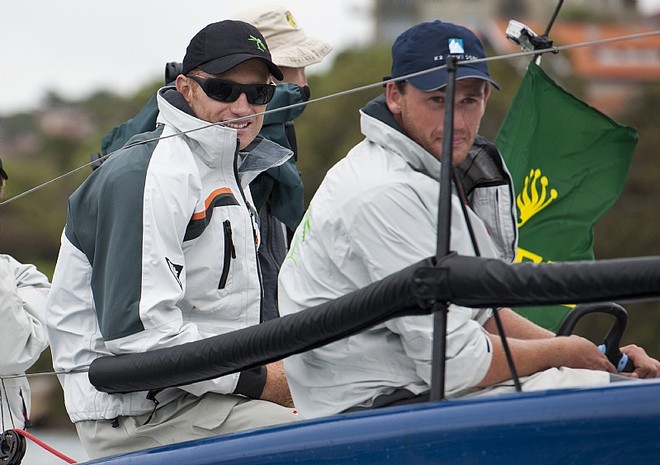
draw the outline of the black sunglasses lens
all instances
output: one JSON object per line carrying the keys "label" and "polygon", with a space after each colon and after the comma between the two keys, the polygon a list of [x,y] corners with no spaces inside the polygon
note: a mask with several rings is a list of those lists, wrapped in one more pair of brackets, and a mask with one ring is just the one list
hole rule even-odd
{"label": "black sunglasses lens", "polygon": [[242,85],[242,91],[245,92],[247,99],[250,104],[263,105],[268,103],[272,100],[275,90],[275,86],[271,85]]}
{"label": "black sunglasses lens", "polygon": [[211,98],[215,100],[227,103],[235,102],[239,98],[242,93],[245,93],[248,103],[258,105],[265,105],[271,101],[275,92],[275,86],[267,84],[243,85],[215,78],[203,78],[195,76],[189,76],[199,83],[205,93]]}
{"label": "black sunglasses lens", "polygon": [[273,98],[276,91],[276,86],[271,84],[267,86],[267,92],[266,90],[267,98],[267,102],[265,103],[269,103]]}
{"label": "black sunglasses lens", "polygon": [[236,101],[240,95],[240,89],[232,83],[226,82],[216,79],[207,79],[203,82],[207,85],[205,89],[203,85],[203,89],[209,97],[222,102],[230,103]]}

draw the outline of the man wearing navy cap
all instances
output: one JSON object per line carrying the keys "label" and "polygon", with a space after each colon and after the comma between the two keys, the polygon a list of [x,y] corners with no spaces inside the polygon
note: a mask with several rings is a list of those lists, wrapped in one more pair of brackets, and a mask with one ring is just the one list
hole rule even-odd
{"label": "man wearing navy cap", "polygon": [[[444,65],[450,55],[459,59],[454,109],[453,164],[458,173],[459,185],[452,195],[451,250],[463,255],[476,255],[475,243],[481,256],[511,261],[515,256],[517,240],[514,199],[510,177],[497,149],[477,135],[492,87],[499,87],[489,74],[486,64],[475,60],[486,57],[479,39],[467,28],[446,22],[434,21],[419,24],[401,34],[392,46],[392,81],[386,84],[385,94],[369,102],[360,112],[364,139],[330,170],[315,195],[295,235],[288,256],[280,272],[279,308],[282,315],[298,312],[354,291],[404,268],[436,254],[440,163],[443,134],[447,76],[445,69],[416,74]],[[429,315],[395,318],[359,334],[285,360],[285,367],[293,399],[302,417],[323,416],[346,411],[427,400],[430,391],[433,317]],[[538,389],[547,386],[546,380],[566,386],[608,383],[614,368],[592,342],[577,336],[557,337],[505,308],[500,313],[520,376],[532,375]],[[445,392],[449,398],[480,390],[511,378],[491,310],[449,305]],[[637,366],[644,365],[649,377],[657,375],[659,363],[635,348]],[[469,231],[461,208],[465,206],[473,231]]]}
{"label": "man wearing navy cap", "polygon": [[258,324],[262,321],[262,297],[257,252],[261,239],[248,183],[261,172],[286,161],[293,152],[259,136],[265,110],[275,91],[272,79],[283,79],[282,72],[272,61],[266,40],[254,26],[240,21],[223,21],[207,25],[192,38],[183,60],[183,73],[177,76],[174,86],[165,86],[157,92],[159,114],[155,131],[137,135],[93,172],[69,200],[67,222],[54,275],[47,316],[54,366],[61,376],[67,410],[85,448],[91,458],[296,420],[281,361],[232,375],[155,392],[112,394],[97,391],[83,372],[97,357],[145,352],[180,345]]}

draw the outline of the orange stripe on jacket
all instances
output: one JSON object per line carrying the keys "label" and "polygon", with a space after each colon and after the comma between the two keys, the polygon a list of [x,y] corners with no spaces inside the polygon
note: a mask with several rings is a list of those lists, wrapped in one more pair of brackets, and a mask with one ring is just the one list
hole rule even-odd
{"label": "orange stripe on jacket", "polygon": [[203,211],[193,214],[192,220],[199,220],[205,218],[206,212],[212,203],[215,198],[223,194],[232,194],[231,188],[226,187],[224,188],[220,188],[213,191],[209,195],[205,200],[205,208]]}

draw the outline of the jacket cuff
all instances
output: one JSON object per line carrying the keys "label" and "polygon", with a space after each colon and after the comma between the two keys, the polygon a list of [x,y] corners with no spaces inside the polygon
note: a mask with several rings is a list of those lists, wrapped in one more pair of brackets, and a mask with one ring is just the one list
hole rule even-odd
{"label": "jacket cuff", "polygon": [[266,366],[261,366],[241,372],[238,382],[234,391],[235,394],[239,394],[252,399],[259,399],[263,391],[266,382],[267,370]]}

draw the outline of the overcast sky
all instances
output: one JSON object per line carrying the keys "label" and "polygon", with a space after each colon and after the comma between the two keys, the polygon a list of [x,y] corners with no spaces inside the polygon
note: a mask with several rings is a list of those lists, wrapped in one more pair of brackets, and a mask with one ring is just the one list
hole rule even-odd
{"label": "overcast sky", "polygon": [[[0,115],[35,107],[49,89],[69,98],[82,98],[96,90],[104,88],[123,93],[132,92],[162,76],[166,62],[182,60],[186,47],[193,35],[209,23],[231,17],[242,9],[257,5],[276,4],[286,6],[293,14],[297,22],[308,34],[330,42],[335,48],[328,58],[328,64],[339,50],[366,42],[372,35],[369,11],[373,0],[269,0],[241,0],[235,1],[217,0],[0,0],[0,52],[1,68]],[[316,69],[310,66],[308,73]]]}
{"label": "overcast sky", "polygon": [[[243,8],[271,3],[284,5],[291,10],[298,23],[307,33],[332,43],[336,48],[322,64],[309,67],[310,74],[329,63],[338,52],[351,46],[364,44],[373,34],[369,10],[376,0],[187,0],[0,0],[0,52],[1,68],[0,115],[35,108],[49,89],[67,98],[82,98],[99,89],[108,89],[125,94],[132,92],[153,80],[162,78],[166,62],[182,60],[187,45],[194,34],[210,22],[228,18]],[[640,0],[643,11],[660,11],[660,0]],[[596,2],[618,0],[587,0]]]}

